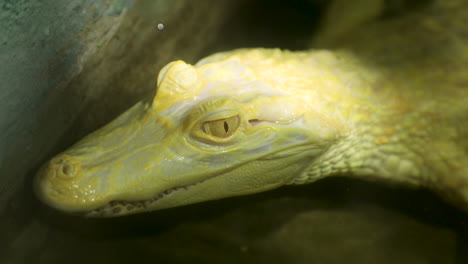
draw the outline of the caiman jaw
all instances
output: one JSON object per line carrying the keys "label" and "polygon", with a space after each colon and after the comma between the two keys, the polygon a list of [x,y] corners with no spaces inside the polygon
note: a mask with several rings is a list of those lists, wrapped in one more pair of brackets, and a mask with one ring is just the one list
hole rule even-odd
{"label": "caiman jaw", "polygon": [[189,188],[204,182],[207,180],[203,180],[192,184],[184,186],[177,186],[163,191],[148,199],[135,201],[117,200],[112,201],[105,205],[91,211],[86,212],[83,214],[87,217],[114,217],[116,216],[132,214],[144,211],[151,205],[155,202],[177,191],[187,190]]}
{"label": "caiman jaw", "polygon": [[[51,196],[63,194],[68,196],[71,192],[74,197],[78,198],[82,195],[78,188],[74,189],[75,184],[71,183],[75,178],[79,178],[82,172],[81,166],[77,160],[72,157],[67,155],[63,155],[55,158],[50,161],[48,165],[41,169],[40,176],[37,178],[46,178],[49,180],[44,182],[50,182],[56,186],[64,186],[56,183],[62,183],[67,182],[68,190],[60,190],[48,188],[48,195],[43,195],[42,198],[46,199]],[[148,199],[134,201],[126,200],[114,200],[96,209],[89,211],[78,211],[75,213],[89,217],[112,217],[122,215],[137,213],[141,211],[145,211],[151,204],[176,191],[184,190],[201,183],[206,180],[203,180],[198,182],[184,186],[176,186],[160,192]],[[78,203],[74,203],[75,207]],[[63,201],[66,199],[60,199]],[[81,200],[85,203],[85,200]]]}

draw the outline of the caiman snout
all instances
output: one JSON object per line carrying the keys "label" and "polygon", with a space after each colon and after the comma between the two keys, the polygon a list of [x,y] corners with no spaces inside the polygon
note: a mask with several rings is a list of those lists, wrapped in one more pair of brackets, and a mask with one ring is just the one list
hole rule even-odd
{"label": "caiman snout", "polygon": [[63,154],[54,158],[40,170],[36,178],[35,187],[39,197],[48,204],[56,208],[71,211],[81,211],[84,205],[93,204],[96,183],[88,182],[84,177],[80,160],[76,157],[69,155]]}
{"label": "caiman snout", "polygon": [[60,156],[51,160],[47,169],[46,173],[46,177],[57,177],[65,179],[71,179],[76,177],[81,171],[81,167],[80,165],[73,157],[69,156]]}

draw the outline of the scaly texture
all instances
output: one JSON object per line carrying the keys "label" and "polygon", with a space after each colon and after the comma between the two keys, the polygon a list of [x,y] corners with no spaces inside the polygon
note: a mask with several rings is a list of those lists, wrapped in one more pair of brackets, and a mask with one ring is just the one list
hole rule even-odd
{"label": "scaly texture", "polygon": [[88,136],[44,166],[36,178],[36,190],[42,200],[57,209],[94,216],[116,216],[259,192],[290,184],[309,183],[328,176],[343,175],[428,187],[463,206],[468,205],[468,75],[467,18],[463,14],[468,8],[462,1],[440,1],[426,8],[398,18],[379,21],[346,37],[336,49],[293,52],[274,49],[243,49],[212,55],[193,66],[180,61],[169,64],[160,71],[156,96],[151,103],[140,102],[109,124]]}

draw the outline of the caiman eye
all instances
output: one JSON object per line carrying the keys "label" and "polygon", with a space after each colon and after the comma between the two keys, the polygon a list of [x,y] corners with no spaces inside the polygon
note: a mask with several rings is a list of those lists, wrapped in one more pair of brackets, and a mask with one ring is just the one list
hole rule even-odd
{"label": "caiman eye", "polygon": [[236,131],[239,126],[239,116],[235,116],[224,119],[216,120],[212,121],[208,121],[203,123],[201,128],[203,132],[209,135],[220,138],[226,138],[230,136]]}

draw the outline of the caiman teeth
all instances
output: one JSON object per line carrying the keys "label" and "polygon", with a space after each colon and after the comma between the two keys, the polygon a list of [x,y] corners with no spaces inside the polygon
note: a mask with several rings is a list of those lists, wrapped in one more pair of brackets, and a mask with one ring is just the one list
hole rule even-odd
{"label": "caiman teeth", "polygon": [[123,213],[127,211],[128,212],[132,211],[136,209],[145,209],[153,203],[158,200],[175,191],[182,189],[186,190],[191,187],[202,183],[207,180],[203,180],[193,184],[185,186],[177,186],[163,191],[157,194],[151,198],[144,200],[135,201],[117,200],[112,201],[105,205],[93,210],[86,213],[86,216],[91,217],[104,217],[109,216],[107,217],[118,215]]}

